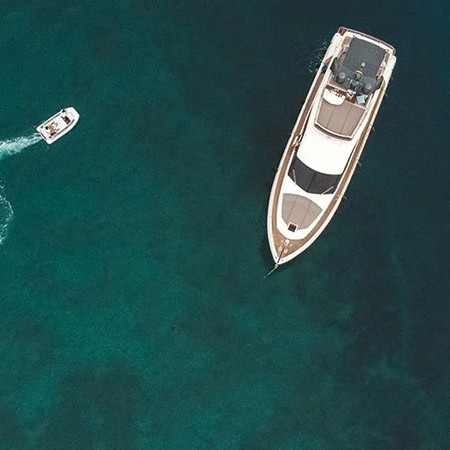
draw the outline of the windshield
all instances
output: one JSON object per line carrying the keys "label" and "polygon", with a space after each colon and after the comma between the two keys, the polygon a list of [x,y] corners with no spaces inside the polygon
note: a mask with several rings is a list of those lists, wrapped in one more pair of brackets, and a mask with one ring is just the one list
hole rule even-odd
{"label": "windshield", "polygon": [[289,170],[289,176],[298,186],[308,193],[317,194],[329,194],[334,193],[339,182],[341,175],[331,175],[315,171],[301,161],[298,157],[294,157],[294,159]]}

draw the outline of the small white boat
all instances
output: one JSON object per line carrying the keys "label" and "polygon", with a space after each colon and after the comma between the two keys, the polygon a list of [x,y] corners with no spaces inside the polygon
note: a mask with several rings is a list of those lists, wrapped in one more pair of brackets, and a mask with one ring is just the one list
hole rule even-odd
{"label": "small white boat", "polygon": [[63,109],[37,127],[36,130],[48,144],[51,144],[66,134],[75,126],[79,119],[79,114],[72,106],[67,108]]}

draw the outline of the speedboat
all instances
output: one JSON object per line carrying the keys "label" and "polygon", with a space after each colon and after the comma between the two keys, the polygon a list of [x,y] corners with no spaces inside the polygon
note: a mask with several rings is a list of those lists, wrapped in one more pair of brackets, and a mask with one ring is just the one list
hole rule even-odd
{"label": "speedboat", "polygon": [[271,191],[268,208],[267,223],[269,245],[276,267],[293,259],[307,249],[321,234],[337,210],[355,170],[388,86],[396,61],[395,48],[385,42],[361,32],[341,27],[333,37],[321,63],[287,144],[277,170]]}
{"label": "speedboat", "polygon": [[66,134],[75,126],[79,119],[79,114],[72,106],[67,108],[63,109],[48,119],[36,128],[38,132],[47,143],[51,144]]}

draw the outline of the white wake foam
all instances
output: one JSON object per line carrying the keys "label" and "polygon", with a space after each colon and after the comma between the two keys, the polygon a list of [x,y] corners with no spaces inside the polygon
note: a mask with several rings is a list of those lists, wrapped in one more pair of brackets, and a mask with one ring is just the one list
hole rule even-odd
{"label": "white wake foam", "polygon": [[0,192],[0,245],[2,245],[8,235],[8,231],[9,225],[13,219],[14,215],[12,207],[9,201],[5,197],[1,195],[1,189]]}
{"label": "white wake foam", "polygon": [[314,49],[309,48],[305,47],[305,53],[309,61],[308,66],[308,73],[315,74],[319,65],[320,65],[324,56],[329,45],[329,41],[325,39],[326,40],[317,41]]}
{"label": "white wake foam", "polygon": [[34,133],[28,136],[23,136],[11,139],[7,139],[0,142],[0,159],[6,156],[11,155],[18,153],[24,149],[33,145],[40,141],[42,138],[38,133]]}
{"label": "white wake foam", "polygon": [[[0,141],[0,159],[10,155],[16,154],[40,141],[42,138],[38,133],[34,133],[28,136],[22,136],[10,139]],[[13,219],[14,215],[13,209],[9,201],[5,198],[3,190],[3,185],[0,184],[0,245],[2,245],[8,235],[9,226]]]}

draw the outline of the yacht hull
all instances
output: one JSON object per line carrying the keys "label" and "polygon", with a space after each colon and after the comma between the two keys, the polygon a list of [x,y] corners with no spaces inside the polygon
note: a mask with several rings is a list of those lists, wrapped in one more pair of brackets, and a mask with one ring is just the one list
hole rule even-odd
{"label": "yacht hull", "polygon": [[[360,32],[341,27],[334,36],[318,70],[286,146],[275,176],[271,191],[268,208],[267,225],[269,246],[275,263],[279,265],[288,262],[306,250],[320,235],[329,223],[336,211],[343,197],[355,170],[381,104],[396,61],[394,48],[384,42]],[[377,74],[382,74],[379,78],[379,87],[364,98],[366,105],[361,106],[356,103],[357,96],[345,99],[349,106],[359,113],[360,118],[349,125],[339,116],[340,112],[334,100],[330,100],[329,92],[340,92],[339,95],[350,96],[333,79],[332,66],[339,56],[346,53],[342,48],[354,39],[366,45],[379,46],[383,51],[383,61]],[[296,173],[305,174],[310,168],[301,160],[305,160],[316,168],[314,173],[337,181],[322,192],[312,191],[304,180],[296,180]],[[320,125],[322,106],[333,108],[325,128]],[[302,170],[295,172],[295,164],[302,165]],[[352,130],[346,136],[341,135],[348,127]],[[340,126],[338,133],[335,126]]]}

